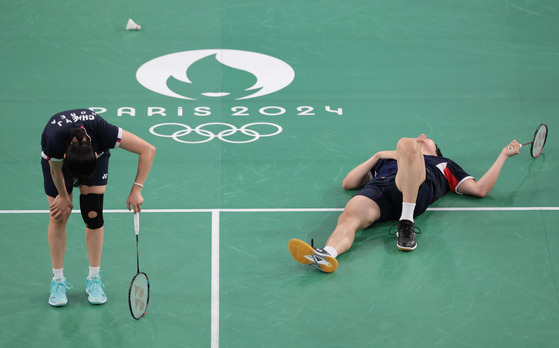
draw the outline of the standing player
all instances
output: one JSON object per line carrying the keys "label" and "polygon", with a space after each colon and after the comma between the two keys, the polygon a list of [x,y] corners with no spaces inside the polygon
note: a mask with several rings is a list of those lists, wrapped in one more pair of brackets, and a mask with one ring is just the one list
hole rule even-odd
{"label": "standing player", "polygon": [[428,206],[450,191],[481,198],[486,196],[495,184],[505,161],[510,157],[519,153],[520,144],[515,140],[504,148],[490,169],[477,181],[452,160],[443,157],[433,140],[422,134],[416,138],[401,138],[397,144],[396,151],[385,151],[379,152],[349,172],[342,184],[345,189],[350,190],[362,188],[348,203],[340,216],[336,227],[323,249],[317,249],[298,239],[292,239],[288,246],[292,255],[298,262],[311,265],[325,272],[331,273],[336,270],[338,264],[336,257],[349,249],[353,243],[356,231],[370,226],[377,221],[397,220],[397,248],[404,251],[412,251],[417,247],[415,232],[414,217],[424,212]]}
{"label": "standing player", "polygon": [[67,304],[66,290],[72,287],[63,275],[63,263],[66,245],[66,225],[73,207],[73,187],[80,187],[80,208],[82,217],[85,223],[85,240],[89,263],[89,274],[86,280],[86,291],[90,304],[104,304],[107,300],[101,280],[100,265],[104,233],[103,208],[103,198],[107,184],[110,149],[119,147],[139,155],[137,174],[126,202],[127,208],[138,213],[144,200],[141,191],[153,163],[156,148],[135,135],[107,122],[95,113],[87,109],[78,109],[58,113],[51,117],[42,134],[41,144],[42,148],[42,166],[45,190],[50,208],[50,217],[48,229],[48,239],[53,271],[49,304],[53,306],[63,306]]}

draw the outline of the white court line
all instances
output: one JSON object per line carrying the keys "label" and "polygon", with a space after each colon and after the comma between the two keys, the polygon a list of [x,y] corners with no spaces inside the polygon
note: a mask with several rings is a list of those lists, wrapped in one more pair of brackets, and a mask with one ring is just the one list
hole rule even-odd
{"label": "white court line", "polygon": [[442,207],[440,208],[428,208],[427,211],[447,211],[451,212],[456,211],[559,211],[559,207],[474,207],[462,208],[458,207],[454,208],[448,207],[449,208]]}
{"label": "white court line", "polygon": [[[203,213],[224,212],[238,213],[265,212],[339,212],[343,211],[343,208],[277,208],[249,209],[233,209],[225,208],[223,209],[143,209],[141,213]],[[468,211],[559,211],[559,207],[440,207],[436,208],[428,208],[427,211],[447,211],[451,212]],[[49,213],[49,210],[0,210],[0,214],[38,214]],[[132,213],[125,209],[105,209],[103,213]],[[80,213],[79,209],[74,209],[72,213]]]}
{"label": "white court line", "polygon": [[220,306],[220,267],[219,263],[220,259],[220,217],[219,210],[214,210],[210,213],[212,214],[211,236],[212,234],[211,243],[212,247],[211,262],[211,348],[219,348],[219,328]]}

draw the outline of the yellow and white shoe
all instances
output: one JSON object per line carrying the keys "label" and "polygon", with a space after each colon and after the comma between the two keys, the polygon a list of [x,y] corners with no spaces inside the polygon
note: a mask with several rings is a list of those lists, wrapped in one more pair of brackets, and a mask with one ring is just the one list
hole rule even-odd
{"label": "yellow and white shoe", "polygon": [[303,264],[309,264],[316,268],[317,268],[326,273],[332,273],[337,269],[338,265],[337,260],[324,250],[315,248],[301,240],[295,239],[291,239],[288,244],[289,251],[295,260]]}

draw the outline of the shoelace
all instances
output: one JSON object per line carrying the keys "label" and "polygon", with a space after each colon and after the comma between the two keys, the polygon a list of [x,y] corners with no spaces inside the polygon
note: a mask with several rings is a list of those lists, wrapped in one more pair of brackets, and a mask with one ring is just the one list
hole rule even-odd
{"label": "shoelace", "polygon": [[90,288],[90,292],[92,292],[96,294],[101,292],[101,288],[104,288],[104,284],[101,281],[99,277],[91,279]]}
{"label": "shoelace", "polygon": [[[311,239],[311,247],[316,251],[323,254],[329,255],[329,253],[323,249],[318,248],[314,248],[314,239]],[[323,260],[323,258],[322,257],[315,254],[315,255],[312,256],[313,258]]]}
{"label": "shoelace", "polygon": [[[69,289],[68,290],[73,288],[73,285],[65,281],[63,282],[55,282],[54,286],[56,287],[55,289],[55,293],[58,294],[64,293],[63,288]],[[51,290],[52,292],[52,288],[51,286]]]}
{"label": "shoelace", "polygon": [[[412,232],[416,233],[417,234],[421,234],[421,230],[417,226],[408,224],[405,224],[402,232],[406,237],[410,236]],[[392,225],[389,230],[389,235],[396,235],[397,229],[394,231],[393,232],[393,228],[398,226],[397,222],[396,224]],[[415,230],[414,230],[410,227],[414,226]]]}

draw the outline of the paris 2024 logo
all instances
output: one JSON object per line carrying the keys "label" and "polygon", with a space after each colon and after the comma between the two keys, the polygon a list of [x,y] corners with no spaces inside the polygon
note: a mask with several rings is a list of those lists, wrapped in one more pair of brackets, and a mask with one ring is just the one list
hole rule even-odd
{"label": "paris 2024 logo", "polygon": [[[300,119],[310,117],[317,120],[324,117],[339,117],[343,115],[343,108],[326,105],[314,105],[306,103],[288,107],[278,105],[248,106],[240,104],[232,105],[214,110],[212,106],[202,104],[211,100],[222,99],[234,102],[266,96],[286,88],[294,81],[295,71],[289,64],[277,58],[261,53],[229,49],[204,49],[171,53],[154,58],[141,65],[136,72],[136,79],[145,88],[160,95],[185,101],[185,104],[173,107],[165,106],[148,106],[145,113],[132,106],[118,107],[115,112],[117,117],[128,116],[132,117],[144,115],[155,120],[168,116],[181,121],[188,119],[190,124],[175,122],[156,123],[148,129],[152,135],[169,139],[182,144],[200,144],[216,140],[232,144],[249,143],[268,137],[274,137],[284,130],[279,124],[268,122],[271,118],[278,122],[278,116],[294,116]],[[225,116],[230,111],[231,122],[214,122],[207,118],[216,115]],[[247,120],[259,117],[263,122],[251,122],[239,126],[233,120]],[[105,107],[90,107],[90,109],[100,114],[110,111]],[[200,124],[198,120],[211,121]],[[187,101],[197,101],[195,104]]]}

